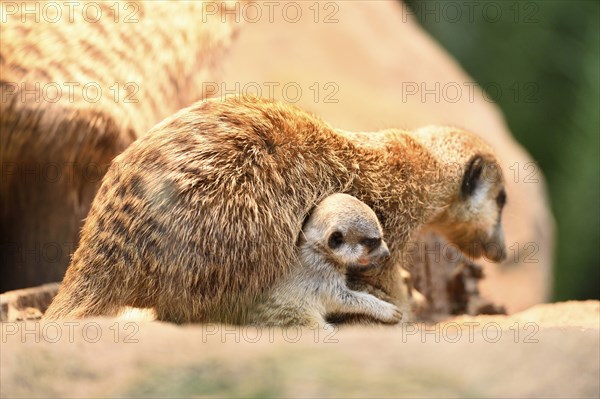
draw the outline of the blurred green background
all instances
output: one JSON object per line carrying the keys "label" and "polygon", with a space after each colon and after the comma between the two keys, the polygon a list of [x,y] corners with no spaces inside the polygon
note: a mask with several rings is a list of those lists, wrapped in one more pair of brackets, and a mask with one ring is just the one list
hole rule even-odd
{"label": "blurred green background", "polygon": [[502,96],[487,90],[504,112],[508,125],[515,136],[527,149],[541,168],[547,180],[553,210],[557,224],[554,295],[555,300],[600,298],[600,86],[600,1],[452,1],[408,0],[407,4],[426,30],[459,61],[468,73],[485,88],[502,87]]}

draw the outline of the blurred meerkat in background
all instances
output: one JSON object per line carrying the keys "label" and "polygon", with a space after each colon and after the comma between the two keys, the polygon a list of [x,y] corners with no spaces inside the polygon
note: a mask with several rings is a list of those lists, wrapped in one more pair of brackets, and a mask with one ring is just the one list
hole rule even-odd
{"label": "blurred meerkat in background", "polygon": [[202,83],[219,81],[220,63],[238,28],[230,18],[223,18],[222,12],[233,2],[165,2],[155,1],[89,2],[83,1],[69,7],[58,2],[49,7],[39,2],[0,2],[2,45],[0,49],[0,115],[0,164],[2,168],[0,190],[2,201],[0,212],[2,267],[0,274],[0,292],[61,280],[77,245],[80,228],[103,176],[112,159],[156,123],[177,110],[205,97]]}

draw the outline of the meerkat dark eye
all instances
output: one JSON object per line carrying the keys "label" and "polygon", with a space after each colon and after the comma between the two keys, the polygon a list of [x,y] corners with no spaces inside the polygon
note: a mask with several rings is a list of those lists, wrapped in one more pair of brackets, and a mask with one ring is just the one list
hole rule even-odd
{"label": "meerkat dark eye", "polygon": [[499,208],[503,208],[506,203],[506,193],[504,189],[500,191],[500,192],[496,198],[496,202]]}
{"label": "meerkat dark eye", "polygon": [[380,238],[369,238],[362,240],[360,243],[370,250],[373,250],[377,248],[381,245],[382,239]]}
{"label": "meerkat dark eye", "polygon": [[329,236],[328,242],[328,246],[332,249],[335,249],[341,246],[344,241],[342,232],[336,231]]}

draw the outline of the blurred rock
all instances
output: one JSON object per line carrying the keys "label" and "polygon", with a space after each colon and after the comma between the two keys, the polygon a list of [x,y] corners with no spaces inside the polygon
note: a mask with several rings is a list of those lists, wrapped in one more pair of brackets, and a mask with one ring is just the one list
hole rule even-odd
{"label": "blurred rock", "polygon": [[47,309],[55,295],[58,293],[59,283],[50,283],[41,286],[17,290],[6,292],[0,295],[0,322],[39,319]]}
{"label": "blurred rock", "polygon": [[[446,241],[441,237],[430,232],[425,232],[421,235],[419,245],[413,246],[413,250],[408,251],[406,266],[408,270],[406,279],[409,289],[413,312],[416,320],[431,321],[441,321],[452,315],[506,314],[504,307],[496,304],[481,295],[478,283],[485,277],[481,266],[473,262],[464,255],[454,246],[448,246]],[[443,259],[442,254],[446,255]]]}

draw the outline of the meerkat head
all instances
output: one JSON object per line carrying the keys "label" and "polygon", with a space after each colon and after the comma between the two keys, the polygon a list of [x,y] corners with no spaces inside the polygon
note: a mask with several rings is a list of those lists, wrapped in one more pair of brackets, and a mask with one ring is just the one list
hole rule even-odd
{"label": "meerkat head", "polygon": [[349,267],[364,267],[378,265],[390,255],[387,245],[383,239],[382,228],[373,210],[355,197],[345,194],[333,194],[319,203],[311,213],[304,226],[303,233],[304,244],[343,270]]}
{"label": "meerkat head", "polygon": [[492,155],[476,154],[469,159],[464,168],[458,192],[453,195],[453,199],[449,205],[441,214],[433,225],[453,243],[457,245],[464,253],[473,258],[477,258],[483,255],[493,261],[498,262],[506,259],[506,250],[501,220],[502,212],[506,202],[506,193],[499,165]]}

